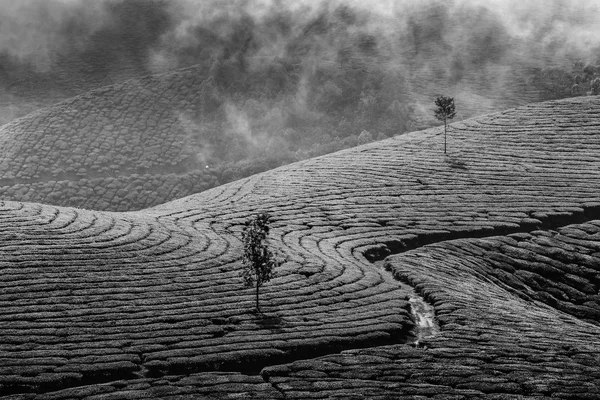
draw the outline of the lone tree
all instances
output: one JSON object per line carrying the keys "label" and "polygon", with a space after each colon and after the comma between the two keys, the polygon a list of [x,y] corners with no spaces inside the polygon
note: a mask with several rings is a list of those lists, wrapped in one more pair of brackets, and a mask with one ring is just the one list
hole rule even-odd
{"label": "lone tree", "polygon": [[246,286],[250,287],[255,286],[256,290],[256,309],[258,313],[262,313],[259,307],[259,290],[262,285],[270,280],[273,276],[275,267],[279,267],[280,263],[276,258],[268,247],[268,241],[269,225],[271,218],[268,214],[262,213],[247,222],[242,234],[242,238],[244,246],[244,252],[242,260],[243,268],[241,275],[244,280]]}
{"label": "lone tree", "polygon": [[440,96],[435,101],[437,108],[435,111],[435,117],[439,120],[444,122],[444,155],[447,151],[447,120],[454,118],[456,114],[455,109],[454,99],[450,97]]}

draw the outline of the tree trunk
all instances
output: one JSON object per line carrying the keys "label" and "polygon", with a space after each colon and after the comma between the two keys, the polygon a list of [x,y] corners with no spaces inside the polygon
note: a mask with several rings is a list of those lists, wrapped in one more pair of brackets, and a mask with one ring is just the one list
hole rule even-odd
{"label": "tree trunk", "polygon": [[258,313],[261,313],[259,306],[259,284],[257,279],[256,284],[256,309]]}
{"label": "tree trunk", "polygon": [[448,119],[444,118],[444,154],[447,154],[447,120]]}

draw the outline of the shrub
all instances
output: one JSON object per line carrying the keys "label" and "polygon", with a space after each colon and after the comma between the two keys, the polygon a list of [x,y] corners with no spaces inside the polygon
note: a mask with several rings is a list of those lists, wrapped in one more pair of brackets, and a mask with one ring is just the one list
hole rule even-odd
{"label": "shrub", "polygon": [[600,78],[595,78],[591,83],[590,87],[592,96],[593,95],[597,95],[600,94]]}
{"label": "shrub", "polygon": [[360,145],[368,143],[374,140],[370,132],[363,130],[359,136],[358,137],[358,144]]}

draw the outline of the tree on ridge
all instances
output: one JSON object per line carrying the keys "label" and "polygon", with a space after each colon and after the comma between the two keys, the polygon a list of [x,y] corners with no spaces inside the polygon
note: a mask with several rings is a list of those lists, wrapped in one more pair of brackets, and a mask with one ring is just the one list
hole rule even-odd
{"label": "tree on ridge", "polygon": [[439,96],[435,101],[437,108],[435,111],[435,117],[439,120],[444,122],[444,154],[448,153],[447,152],[447,120],[454,118],[456,114],[455,107],[454,98],[443,96]]}
{"label": "tree on ridge", "polygon": [[268,246],[268,241],[269,225],[271,221],[271,217],[265,213],[261,213],[254,218],[248,221],[242,233],[242,238],[244,246],[244,251],[242,259],[243,271],[242,269],[241,276],[244,280],[245,285],[249,287],[255,286],[256,292],[256,312],[261,313],[259,305],[259,289],[265,283],[271,280],[274,275],[274,269],[280,265],[280,261],[275,258]]}

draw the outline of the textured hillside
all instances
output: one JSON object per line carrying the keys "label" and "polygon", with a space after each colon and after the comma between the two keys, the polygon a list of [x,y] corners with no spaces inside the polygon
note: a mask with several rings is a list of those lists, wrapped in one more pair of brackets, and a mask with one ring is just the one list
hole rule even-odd
{"label": "textured hillside", "polygon": [[[215,126],[229,123],[213,118],[222,119],[227,102],[214,86],[214,81],[202,74],[199,66],[165,74],[136,79],[98,89],[37,111],[0,127],[0,198],[7,200],[28,201],[57,205],[109,211],[130,211],[149,207],[205,190],[220,184],[216,172],[206,166],[217,144],[224,141],[225,132],[215,132]],[[512,86],[504,88],[498,99],[482,101],[484,93],[498,93],[493,87],[485,84],[481,76],[469,75],[470,87],[465,86],[457,93],[461,118],[522,104],[539,99],[513,71]],[[420,84],[406,86],[401,95],[426,105],[435,95],[430,88],[446,88],[443,75],[437,80],[415,75],[410,82],[430,82],[426,87]],[[429,110],[419,109],[414,116],[421,121],[416,126],[422,127],[436,124]],[[283,150],[272,149],[273,156],[282,155]],[[243,110],[239,110],[241,119],[248,117]],[[408,52],[405,57],[409,60],[413,56]],[[457,87],[447,87],[454,92]]]}
{"label": "textured hillside", "polygon": [[[0,199],[26,201],[107,211],[130,211],[149,207],[205,190],[220,184],[216,172],[205,164],[215,145],[225,133],[215,133],[212,111],[224,107],[225,101],[214,87],[214,82],[201,74],[199,66],[167,74],[145,77],[98,89],[40,110],[0,127]],[[479,98],[472,93],[496,92],[482,83],[481,77],[470,76],[471,88],[463,93],[467,96],[462,101],[459,92],[460,118],[488,112],[497,107],[504,108],[526,103],[536,99],[526,94],[524,83],[515,76],[509,95],[492,101],[466,101],[467,98]],[[427,102],[435,96],[430,87],[414,86],[401,95]],[[418,110],[419,126],[430,126],[436,124],[428,110]],[[441,77],[436,88],[445,87]],[[414,81],[432,81],[415,76]],[[273,150],[274,156],[282,151]]]}
{"label": "textured hillside", "polygon": [[[371,397],[388,398],[397,394],[445,398],[503,398],[522,394],[526,398],[599,398],[599,381],[600,285],[599,220],[581,225],[573,225],[553,231],[536,231],[486,239],[463,239],[431,245],[390,258],[385,266],[399,279],[419,289],[435,307],[442,334],[420,342],[418,348],[390,346],[345,352],[320,358],[309,363],[299,362],[267,368],[263,374],[273,385],[288,391],[291,398],[309,398],[308,392],[321,392],[310,399],[351,393]],[[368,383],[357,386],[356,381]]]}
{"label": "textured hillside", "polygon": [[202,82],[194,68],[170,74],[138,79],[92,91],[50,107],[37,111],[0,128],[0,148],[2,155],[0,159],[0,196],[5,199],[13,199],[104,210],[129,210],[147,207],[203,190],[218,184],[215,175],[197,160],[193,142],[196,132],[190,117],[199,113],[202,96],[200,92]]}
{"label": "textured hillside", "polygon": [[[2,202],[0,256],[0,394],[16,399],[105,398],[171,398],[178,396],[281,398],[434,398],[598,398],[600,394],[600,296],[600,172],[599,98],[578,99],[537,104],[454,124],[449,137],[450,155],[443,156],[443,133],[439,128],[409,134],[283,167],[139,212],[112,213],[16,202]],[[286,261],[263,291],[264,318],[252,313],[253,291],[243,288],[239,272],[241,228],[248,217],[262,210],[273,214],[273,247]],[[433,306],[438,326],[425,330],[415,302],[420,295]]]}
{"label": "textured hillside", "polygon": [[[48,105],[0,128],[0,198],[107,211],[130,211],[146,208],[207,189],[218,184],[299,159],[355,145],[361,132],[368,131],[367,138],[383,138],[439,124],[432,114],[433,99],[443,93],[456,97],[459,120],[540,100],[544,94],[533,79],[543,66],[571,64],[571,54],[550,60],[538,40],[513,38],[500,13],[476,4],[453,5],[438,1],[426,2],[405,13],[398,9],[394,18],[339,4],[302,16],[283,12],[287,5],[273,6],[264,21],[230,15],[221,22],[195,21],[191,26],[176,17],[168,28],[157,22],[174,18],[164,1],[151,2],[131,0],[101,3],[97,6],[115,17],[115,25],[100,20],[101,29],[88,38],[87,51],[74,49],[48,58],[47,72],[36,72],[0,52],[0,85],[8,84],[0,99],[0,112],[20,102]],[[146,78],[138,76],[191,64],[196,66]],[[162,67],[146,65],[147,59],[169,59]],[[81,4],[81,17],[93,18],[94,14]],[[112,82],[122,82],[90,91],[84,91]],[[54,101],[85,92],[51,106]],[[527,50],[532,44],[540,55]],[[174,38],[165,33],[175,28]]]}

